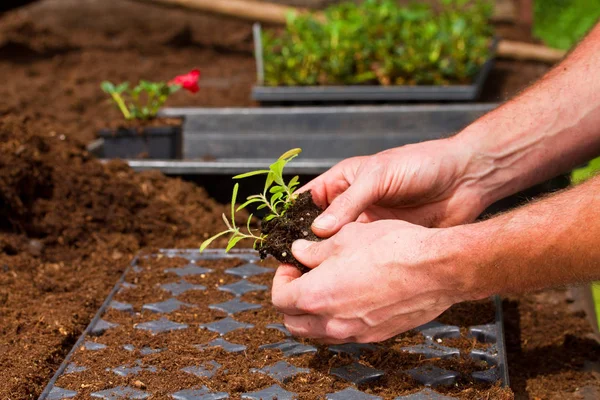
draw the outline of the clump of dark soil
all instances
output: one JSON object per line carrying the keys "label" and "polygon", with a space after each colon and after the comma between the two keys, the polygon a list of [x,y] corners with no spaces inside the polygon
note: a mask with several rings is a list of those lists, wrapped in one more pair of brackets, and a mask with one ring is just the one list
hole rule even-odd
{"label": "clump of dark soil", "polygon": [[304,273],[308,272],[310,269],[298,261],[293,255],[291,249],[293,242],[299,239],[304,239],[312,241],[320,241],[321,239],[314,234],[311,228],[312,223],[323,211],[314,203],[310,191],[299,194],[297,198],[281,217],[275,218],[262,223],[261,228],[261,232],[267,236],[265,240],[260,247],[259,252],[262,259],[270,255],[276,258],[280,262],[293,265]]}

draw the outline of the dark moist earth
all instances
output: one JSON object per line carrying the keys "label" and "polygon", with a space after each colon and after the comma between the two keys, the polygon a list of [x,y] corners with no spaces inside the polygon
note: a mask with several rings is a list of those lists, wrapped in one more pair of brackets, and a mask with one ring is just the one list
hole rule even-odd
{"label": "dark moist earth", "polygon": [[[284,389],[299,394],[300,399],[324,399],[326,394],[336,392],[351,386],[348,382],[331,375],[331,369],[352,363],[353,359],[347,354],[334,355],[327,348],[309,340],[296,339],[303,344],[315,346],[319,352],[287,357],[279,350],[258,348],[264,344],[278,343],[288,339],[280,330],[269,328],[269,324],[282,323],[282,316],[271,307],[269,290],[257,290],[243,294],[240,299],[244,302],[261,305],[260,309],[242,311],[232,316],[236,321],[254,325],[252,329],[237,329],[221,337],[229,342],[246,346],[246,351],[229,353],[220,348],[197,348],[219,337],[218,333],[203,329],[198,325],[217,321],[227,316],[223,311],[210,309],[209,306],[235,299],[233,294],[218,289],[223,286],[237,282],[241,279],[223,271],[248,263],[239,259],[228,259],[215,261],[196,261],[197,266],[209,268],[212,272],[186,276],[185,280],[192,284],[205,286],[206,290],[190,290],[175,297],[186,305],[171,313],[158,315],[141,309],[145,304],[161,302],[172,298],[171,294],[161,289],[160,285],[181,280],[173,273],[164,270],[184,267],[190,262],[182,258],[159,257],[142,258],[137,271],[130,271],[124,281],[135,286],[122,288],[113,299],[119,302],[132,305],[134,312],[110,309],[103,316],[104,320],[120,325],[97,337],[88,337],[89,341],[106,345],[102,350],[89,350],[82,345],[71,360],[78,369],[85,367],[84,371],[65,374],[57,382],[57,386],[79,392],[78,398],[88,398],[92,393],[118,386],[130,386],[147,391],[155,398],[169,398],[170,394],[185,389],[207,386],[211,392],[227,392],[232,399],[239,399],[243,393],[261,390],[279,383]],[[402,372],[422,365],[431,365],[460,372],[460,377],[454,386],[436,388],[438,392],[466,399],[512,399],[512,391],[490,384],[474,383],[470,377],[472,372],[484,370],[488,367],[485,362],[475,361],[467,355],[474,349],[485,349],[489,346],[467,336],[469,326],[494,322],[495,312],[493,304],[489,301],[460,305],[442,315],[439,320],[447,324],[458,324],[461,328],[461,337],[441,340],[440,344],[460,349],[462,356],[445,359],[425,359],[420,355],[400,350],[406,346],[422,344],[426,341],[420,332],[411,331],[391,339],[371,350],[363,351],[359,361],[363,366],[376,368],[385,372],[385,376],[374,382],[361,385],[360,390],[389,399],[418,391],[424,387]],[[280,361],[286,361],[297,367],[310,369],[309,373],[299,374],[282,383],[266,375],[250,371],[273,365]],[[154,335],[134,328],[139,324],[159,319],[163,316],[174,322],[189,325],[188,329]],[[275,268],[267,268],[265,273],[247,278],[251,283],[269,288]],[[190,366],[201,366],[215,372],[213,377],[199,377],[181,370]],[[123,377],[114,373],[112,369],[120,366],[141,367],[141,372]],[[163,351],[145,355],[138,352],[146,347]],[[278,264],[270,259],[261,266],[274,267]],[[214,361],[221,366],[210,365]]]}
{"label": "dark moist earth", "polygon": [[[179,92],[168,103],[174,106],[252,106],[249,95],[255,77],[250,24],[225,19],[118,0],[44,0],[28,8],[0,15],[0,146],[0,383],[0,399],[36,399],[135,253],[147,247],[196,248],[201,241],[223,229],[220,214],[228,209],[210,199],[202,188],[152,172],[137,175],[119,161],[101,165],[84,150],[84,145],[95,138],[96,131],[121,117],[98,87],[102,80],[168,79],[197,67],[202,70],[201,91],[195,95]],[[566,290],[559,289],[506,299],[504,303],[511,386],[517,399],[579,399],[582,392],[598,398],[600,349],[582,312],[574,311]],[[484,100],[498,101],[514,95],[549,69],[545,64],[499,60],[484,88]],[[528,37],[511,25],[503,25],[501,36],[521,40]],[[297,0],[295,5],[310,4]]]}
{"label": "dark moist earth", "polygon": [[281,262],[293,265],[304,273],[308,272],[310,269],[295,259],[291,251],[292,244],[295,240],[302,239],[313,241],[322,240],[314,234],[311,228],[312,223],[322,211],[313,201],[310,191],[300,194],[282,217],[272,219],[269,221],[263,221],[261,228],[261,233],[267,235],[267,237],[260,247],[259,252],[262,259],[271,255]]}

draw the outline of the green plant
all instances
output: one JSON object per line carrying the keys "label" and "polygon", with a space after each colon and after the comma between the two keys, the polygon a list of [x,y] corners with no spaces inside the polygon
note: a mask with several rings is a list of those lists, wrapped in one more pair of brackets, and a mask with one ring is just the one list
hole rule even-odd
{"label": "green plant", "polygon": [[110,95],[112,100],[127,120],[137,119],[146,120],[151,119],[155,117],[170,95],[183,88],[195,94],[199,90],[198,81],[200,74],[199,70],[195,69],[187,74],[177,76],[169,82],[152,82],[141,80],[135,87],[131,88],[128,82],[126,82],[116,85],[108,81],[101,82],[101,89],[106,93]]}
{"label": "green plant", "polygon": [[569,49],[579,41],[596,23],[600,17],[600,0],[543,0],[545,1],[534,1],[534,18],[533,35],[543,41],[549,46],[565,50]]}
{"label": "green plant", "polygon": [[264,51],[265,84],[269,86],[366,84],[403,85],[469,83],[490,55],[490,45],[493,32],[488,20],[492,10],[491,4],[484,0],[444,0],[441,10],[436,13],[430,5],[418,4],[402,7],[393,0],[366,0],[360,4],[344,3],[332,6],[326,10],[324,19],[310,15],[290,15],[285,32],[265,31],[262,38]]}
{"label": "green plant", "polygon": [[227,229],[205,240],[200,247],[200,252],[204,251],[215,239],[224,235],[231,234],[226,250],[227,252],[243,239],[254,239],[254,249],[267,238],[264,234],[257,235],[253,233],[250,225],[253,214],[249,215],[246,225],[247,233],[242,232],[235,222],[235,213],[253,204],[258,204],[258,210],[267,208],[269,212],[264,218],[265,222],[282,216],[293,203],[296,197],[295,190],[299,184],[299,176],[294,176],[287,184],[283,177],[283,170],[289,162],[300,154],[301,149],[296,148],[288,151],[281,155],[278,160],[271,164],[268,169],[252,171],[236,176],[232,179],[241,179],[258,175],[266,175],[263,193],[248,196],[243,204],[236,208],[235,205],[239,188],[239,183],[234,184],[231,203],[231,222],[224,213],[222,217]]}

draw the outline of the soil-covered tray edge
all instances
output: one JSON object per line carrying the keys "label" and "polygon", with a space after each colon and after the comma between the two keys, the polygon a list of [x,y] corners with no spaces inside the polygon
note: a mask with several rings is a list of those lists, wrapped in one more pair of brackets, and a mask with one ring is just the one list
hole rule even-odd
{"label": "soil-covered tray edge", "polygon": [[63,373],[67,367],[76,350],[84,343],[85,339],[92,330],[95,325],[107,309],[114,296],[118,291],[124,281],[127,274],[133,266],[137,264],[139,256],[135,256],[129,265],[121,275],[96,313],[86,328],[79,337],[57,370],[48,383],[43,391],[38,398],[38,400],[46,400],[48,397],[56,382]]}

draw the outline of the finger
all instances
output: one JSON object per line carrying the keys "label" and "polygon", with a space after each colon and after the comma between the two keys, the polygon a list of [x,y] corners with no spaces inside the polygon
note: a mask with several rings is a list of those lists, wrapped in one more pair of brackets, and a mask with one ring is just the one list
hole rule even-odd
{"label": "finger", "polygon": [[351,184],[355,179],[357,168],[369,157],[365,156],[359,156],[346,159],[340,162],[321,175],[301,187],[298,191],[299,193],[310,190],[314,201],[317,205],[323,209],[327,208],[332,201],[340,194],[344,192]]}
{"label": "finger", "polygon": [[274,307],[285,314],[292,315],[298,315],[303,313],[296,307],[301,292],[299,289],[298,278],[300,278],[302,274],[296,267],[286,264],[282,264],[277,270],[273,280],[272,291],[272,302]]}
{"label": "finger", "polygon": [[338,232],[341,227],[356,220],[369,206],[376,202],[376,192],[373,183],[367,178],[362,178],[353,183],[348,189],[336,197],[322,214],[317,217],[312,225],[312,230],[317,236],[324,237],[329,237]]}
{"label": "finger", "polygon": [[316,339],[321,342],[329,344],[336,344],[352,342],[356,340],[355,333],[360,333],[363,327],[361,321],[342,320],[334,319],[323,316],[311,315],[304,315],[294,316],[284,315],[284,324],[289,331],[293,335],[312,339]]}
{"label": "finger", "polygon": [[326,259],[332,255],[333,249],[333,244],[331,240],[324,240],[320,242],[315,242],[302,239],[298,239],[292,245],[292,253],[297,260],[304,265],[312,269],[317,267],[323,263]]}

